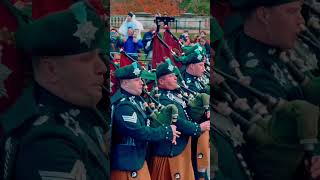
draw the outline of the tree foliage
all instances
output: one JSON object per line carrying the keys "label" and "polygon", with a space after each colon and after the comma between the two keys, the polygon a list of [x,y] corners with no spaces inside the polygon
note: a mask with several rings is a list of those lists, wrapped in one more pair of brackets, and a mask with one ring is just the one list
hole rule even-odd
{"label": "tree foliage", "polygon": [[129,11],[138,12],[145,12],[149,13],[154,14],[158,12],[162,14],[166,13],[170,16],[176,16],[181,14],[187,12],[193,13],[199,15],[209,15],[210,13],[210,0],[133,0],[111,0],[110,5],[111,15],[124,15],[128,13]]}
{"label": "tree foliage", "polygon": [[210,15],[210,0],[183,0],[180,5],[180,8],[184,10],[185,12],[192,13],[199,15]]}

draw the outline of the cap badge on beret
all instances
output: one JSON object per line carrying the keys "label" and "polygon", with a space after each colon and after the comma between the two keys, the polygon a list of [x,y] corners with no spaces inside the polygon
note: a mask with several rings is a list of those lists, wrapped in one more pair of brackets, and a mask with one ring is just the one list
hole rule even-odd
{"label": "cap badge on beret", "polygon": [[201,51],[204,49],[200,46],[199,45],[197,49],[201,52]]}
{"label": "cap badge on beret", "polygon": [[203,56],[200,54],[198,54],[197,58],[198,60],[202,60]]}
{"label": "cap badge on beret", "polygon": [[136,62],[132,63],[132,64],[134,68],[134,69],[133,73],[137,76],[139,76],[139,75],[141,71],[137,66]]}
{"label": "cap badge on beret", "polygon": [[72,11],[75,16],[75,17],[79,23],[78,25],[77,23],[77,30],[73,35],[79,38],[80,39],[80,43],[84,43],[89,47],[91,46],[91,42],[95,39],[95,34],[98,29],[93,25],[91,21],[87,21],[87,13],[85,9],[85,7],[83,3],[75,3],[71,8]]}
{"label": "cap badge on beret", "polygon": [[172,64],[170,59],[168,58],[167,57],[166,61],[168,65],[168,70],[172,72],[174,70],[174,66]]}
{"label": "cap badge on beret", "polygon": [[3,48],[0,44],[0,98],[6,96],[4,97],[8,97],[7,90],[5,88],[4,82],[12,72],[8,67],[3,64],[2,63],[2,48]]}

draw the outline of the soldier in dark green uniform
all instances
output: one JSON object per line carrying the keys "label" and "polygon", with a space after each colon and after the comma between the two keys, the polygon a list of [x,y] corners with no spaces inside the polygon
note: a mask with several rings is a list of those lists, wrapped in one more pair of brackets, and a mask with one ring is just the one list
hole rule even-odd
{"label": "soldier in dark green uniform", "polygon": [[108,147],[104,138],[107,128],[106,120],[102,117],[96,106],[102,95],[103,76],[106,71],[106,67],[99,56],[99,49],[105,28],[99,16],[89,7],[83,3],[76,3],[67,10],[51,14],[19,28],[16,35],[17,47],[26,53],[32,56],[32,64],[35,82],[33,88],[29,89],[29,96],[25,96],[20,103],[24,108],[14,112],[16,116],[23,116],[23,118],[4,119],[3,126],[6,133],[4,167],[4,179],[108,179],[109,173],[109,162],[105,153]]}
{"label": "soldier in dark green uniform", "polygon": [[[318,114],[319,109],[304,101],[295,101],[304,99],[304,94],[303,89],[298,83],[283,61],[280,60],[279,56],[281,51],[286,49],[293,48],[298,34],[301,30],[300,26],[305,22],[300,13],[302,4],[301,0],[256,0],[253,1],[231,1],[238,9],[243,10],[244,23],[242,28],[238,31],[230,35],[228,39],[230,47],[232,48],[235,55],[240,64],[241,70],[244,75],[250,76],[252,80],[250,85],[265,93],[277,98],[281,98],[288,101],[290,105],[281,110],[277,110],[273,112],[275,123],[271,125],[280,129],[272,129],[272,134],[279,130],[278,134],[274,134],[278,142],[284,140],[294,142],[293,138],[284,134],[293,130],[288,128],[295,124],[293,120],[300,114],[302,118],[308,119],[306,115]],[[288,179],[301,178],[298,174],[303,166],[303,161],[296,159],[295,162],[291,161],[300,156],[293,157],[296,152],[287,147],[273,146],[251,147],[257,152],[249,154],[250,165],[254,170],[256,179]],[[320,173],[320,165],[319,156],[312,156],[311,173],[312,177],[318,177]],[[250,97],[252,96],[239,87],[237,90],[241,97]],[[301,167],[293,166],[301,163]],[[303,107],[312,107],[307,110]],[[291,118],[291,122],[285,120]],[[287,169],[281,169],[284,165]]]}
{"label": "soldier in dark green uniform", "polygon": [[158,65],[156,72],[158,83],[160,96],[158,101],[163,105],[173,104],[177,106],[179,114],[178,115],[178,119],[176,123],[177,128],[182,134],[178,140],[176,145],[172,146],[171,144],[165,143],[154,143],[151,150],[152,154],[151,171],[152,179],[159,180],[181,179],[188,180],[194,180],[194,175],[191,160],[191,147],[190,136],[195,137],[199,136],[202,132],[210,130],[210,121],[206,121],[200,124],[192,122],[186,111],[187,104],[184,100],[178,97],[177,86],[177,78],[174,72],[174,66],[168,62]]}
{"label": "soldier in dark green uniform", "polygon": [[[201,83],[199,78],[204,75],[205,68],[204,61],[203,63],[204,57],[202,53],[201,55],[202,47],[199,46],[200,50],[193,52],[181,63],[186,66],[185,70],[182,74],[185,82],[189,89],[197,93],[205,92],[205,86]],[[209,155],[209,132],[205,132],[199,137],[192,138],[192,158],[195,175],[196,179],[203,179],[206,177],[205,173],[208,167],[210,158]],[[197,119],[193,119],[199,124],[204,120]]]}
{"label": "soldier in dark green uniform", "polygon": [[112,113],[113,121],[112,126],[113,130],[112,137],[111,164],[111,180],[126,180],[132,178],[136,178],[142,180],[146,180],[150,179],[150,176],[146,162],[146,155],[148,142],[160,142],[169,144],[176,143],[175,140],[179,133],[176,129],[176,125],[165,125],[155,128],[150,127],[150,121],[148,116],[150,112],[145,112],[144,101],[141,96],[143,85],[141,78],[140,78],[142,70],[141,66],[135,62],[130,65],[120,68],[116,70],[116,76],[120,81],[120,89],[113,96],[111,101],[112,105]]}

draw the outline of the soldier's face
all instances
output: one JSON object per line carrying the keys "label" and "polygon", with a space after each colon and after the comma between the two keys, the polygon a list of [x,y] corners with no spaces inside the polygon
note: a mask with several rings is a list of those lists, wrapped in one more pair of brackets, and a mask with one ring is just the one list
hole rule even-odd
{"label": "soldier's face", "polygon": [[272,44],[280,48],[285,49],[293,48],[296,41],[297,37],[301,30],[300,25],[304,24],[304,20],[301,14],[301,9],[302,3],[300,0],[295,2],[289,3],[278,6],[271,8],[267,8],[266,19],[266,31],[269,37]]}
{"label": "soldier's face", "polygon": [[194,67],[195,71],[194,69],[195,75],[195,76],[200,77],[203,75],[205,69],[204,64],[204,62],[201,62],[194,64]]}
{"label": "soldier's face", "polygon": [[138,78],[123,80],[122,88],[124,89],[131,94],[134,95],[138,96],[141,95],[143,86],[143,83],[140,77]]}
{"label": "soldier's face", "polygon": [[170,73],[172,74],[168,74],[160,77],[162,78],[159,79],[159,87],[164,88],[162,89],[173,90],[177,88],[177,78],[175,74],[174,73]]}
{"label": "soldier's face", "polygon": [[96,105],[102,97],[102,86],[104,82],[104,76],[106,72],[106,67],[105,65],[99,56],[99,50],[94,50],[92,51],[76,55],[65,56],[61,59],[56,60],[56,68],[55,72],[56,80],[56,84],[60,89],[60,90],[68,99],[71,103],[82,106],[89,107],[95,107]]}
{"label": "soldier's face", "polygon": [[201,77],[203,74],[205,70],[205,67],[204,62],[200,62],[195,64],[190,64],[191,74],[197,77]]}

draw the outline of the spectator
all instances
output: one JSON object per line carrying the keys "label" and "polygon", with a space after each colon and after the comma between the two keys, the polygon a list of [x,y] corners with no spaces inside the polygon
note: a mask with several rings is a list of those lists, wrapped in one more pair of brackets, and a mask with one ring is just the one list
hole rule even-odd
{"label": "spectator", "polygon": [[133,58],[137,60],[138,60],[138,53],[140,48],[143,48],[143,45],[142,40],[137,38],[137,36],[134,36],[134,30],[130,27],[129,27],[127,32],[128,36],[128,38],[123,38],[123,42],[121,44],[123,47],[125,52],[126,52]]}
{"label": "spectator", "polygon": [[120,45],[121,41],[121,38],[117,30],[118,29],[112,28],[111,27],[110,34],[110,52],[119,52]]}
{"label": "spectator", "polygon": [[193,43],[199,43],[200,39],[200,35],[195,35],[195,37],[193,41]]}
{"label": "spectator", "polygon": [[206,55],[209,59],[210,55],[210,46],[207,42],[205,37],[201,37],[199,41],[199,43],[200,45],[205,47],[206,51]]}
{"label": "spectator", "polygon": [[156,24],[152,24],[149,31],[144,34],[142,42],[143,44],[144,51],[146,55],[147,60],[152,58],[152,40],[153,32],[156,31]]}
{"label": "spectator", "polygon": [[128,34],[127,33],[129,28],[135,29],[139,29],[139,31],[138,38],[141,39],[141,31],[144,30],[143,26],[140,22],[136,20],[136,16],[131,12],[129,12],[126,19],[122,24],[119,29],[119,33],[125,38],[128,38]]}

